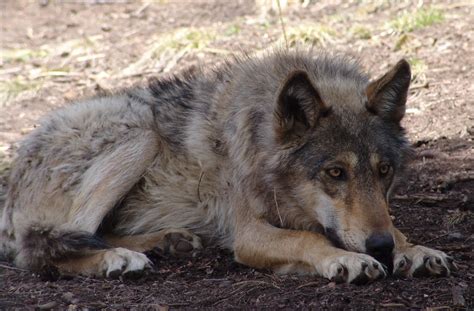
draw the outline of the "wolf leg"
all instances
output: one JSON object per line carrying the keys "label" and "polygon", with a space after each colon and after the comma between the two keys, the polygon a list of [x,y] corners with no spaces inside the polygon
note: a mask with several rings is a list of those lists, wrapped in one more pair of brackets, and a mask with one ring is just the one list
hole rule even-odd
{"label": "wolf leg", "polygon": [[278,272],[289,273],[306,273],[319,275],[338,282],[357,283],[366,283],[386,275],[382,265],[369,255],[346,251],[333,246],[323,235],[307,231],[286,230],[274,227],[259,218],[240,222],[235,231],[234,248],[235,257],[238,262],[257,268],[269,268]]}
{"label": "wolf leg", "polygon": [[[96,241],[95,234],[103,219],[139,180],[155,158],[158,150],[158,143],[156,135],[150,131],[138,131],[134,133],[132,132],[118,144],[103,152],[84,173],[77,191],[72,194],[73,200],[65,221],[61,223],[57,222],[51,217],[44,219],[45,224],[41,223],[36,219],[29,219],[28,210],[18,212],[17,219],[18,226],[17,230],[18,250],[15,261],[19,266],[36,269],[66,257],[86,256],[91,253],[107,247],[91,241]],[[92,258],[101,258],[105,260],[107,256]]]}
{"label": "wolf leg", "polygon": [[394,231],[395,240],[394,261],[394,269],[393,274],[397,276],[408,277],[414,277],[432,275],[437,275],[444,276],[449,275],[452,269],[456,268],[453,259],[443,252],[441,251],[418,245],[414,245],[407,242],[407,238],[396,228]]}
{"label": "wolf leg", "polygon": [[69,216],[70,227],[90,232],[95,232],[105,216],[130,189],[136,184],[155,158],[158,151],[158,144],[156,134],[152,132],[140,132],[135,135],[130,135],[126,141],[110,152],[103,155],[85,172],[79,191],[75,196]]}
{"label": "wolf leg", "polygon": [[135,276],[139,275],[147,268],[151,268],[151,263],[147,257],[144,254],[123,248],[110,248],[112,249],[99,250],[92,253],[75,258],[55,261],[54,265],[58,267],[59,271],[63,274],[77,274],[93,276],[117,277],[121,275],[128,276]]}
{"label": "wolf leg", "polygon": [[171,228],[169,229],[165,229],[155,233],[127,236],[112,236],[114,235],[105,236],[104,239],[111,245],[115,247],[122,247],[139,252],[143,252],[151,250],[157,247],[164,251],[168,251],[173,254],[189,253],[195,250],[202,248],[201,239],[196,235],[185,229],[175,229]]}

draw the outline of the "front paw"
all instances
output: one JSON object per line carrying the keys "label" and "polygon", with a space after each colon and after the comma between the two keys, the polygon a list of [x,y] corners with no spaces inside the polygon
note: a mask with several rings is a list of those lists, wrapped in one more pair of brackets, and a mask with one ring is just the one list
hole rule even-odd
{"label": "front paw", "polygon": [[339,255],[331,256],[320,263],[317,267],[321,275],[337,283],[343,283],[364,284],[369,283],[377,279],[385,277],[386,273],[382,264],[369,255],[352,252],[345,252]]}
{"label": "front paw", "polygon": [[415,246],[408,247],[395,253],[394,260],[394,268],[393,273],[395,276],[408,277],[435,276],[449,276],[452,269],[456,267],[452,258],[443,252],[422,246],[417,245]]}

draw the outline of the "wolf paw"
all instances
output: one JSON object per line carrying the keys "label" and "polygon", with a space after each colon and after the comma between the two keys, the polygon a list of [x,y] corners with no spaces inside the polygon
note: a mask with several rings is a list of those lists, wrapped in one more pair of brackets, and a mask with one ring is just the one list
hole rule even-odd
{"label": "wolf paw", "polygon": [[151,267],[151,263],[149,259],[142,253],[136,252],[123,248],[112,248],[114,249],[107,250],[104,255],[101,268],[102,273],[107,277],[115,278],[121,275],[128,277],[135,277],[139,276],[143,274],[144,270]]}
{"label": "wolf paw", "polygon": [[386,273],[382,264],[369,255],[347,252],[345,254],[331,258],[327,260],[323,261],[323,276],[337,283],[343,283],[364,284],[369,283],[377,279],[386,277]]}
{"label": "wolf paw", "polygon": [[437,276],[449,276],[452,269],[457,268],[452,258],[443,252],[422,246],[416,245],[403,250],[395,254],[394,261],[394,268],[393,273],[395,276],[408,277]]}
{"label": "wolf paw", "polygon": [[165,238],[166,243],[165,244],[165,249],[169,251],[170,253],[179,255],[184,254],[192,253],[194,251],[202,248],[201,239],[196,235],[187,230],[183,229],[170,229],[168,233],[166,233]]}

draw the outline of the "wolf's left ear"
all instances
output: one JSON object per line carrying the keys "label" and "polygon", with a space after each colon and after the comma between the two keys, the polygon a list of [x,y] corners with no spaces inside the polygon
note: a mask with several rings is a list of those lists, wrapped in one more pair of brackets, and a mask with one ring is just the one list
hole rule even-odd
{"label": "wolf's left ear", "polygon": [[400,122],[405,113],[407,96],[411,78],[411,72],[409,63],[406,60],[402,59],[388,72],[380,78],[370,83],[366,89],[366,93],[368,98],[367,109],[371,112],[378,115],[382,118],[388,121]]}
{"label": "wolf's left ear", "polygon": [[281,89],[277,101],[277,106],[275,110],[275,127],[277,138],[282,142],[303,136],[307,130],[315,126],[320,116],[328,111],[319,94],[305,71],[298,70],[291,73],[288,77],[285,83]]}

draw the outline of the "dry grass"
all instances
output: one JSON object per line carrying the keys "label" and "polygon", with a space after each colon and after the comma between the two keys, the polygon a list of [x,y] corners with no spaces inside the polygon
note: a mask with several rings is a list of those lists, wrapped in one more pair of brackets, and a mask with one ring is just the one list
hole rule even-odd
{"label": "dry grass", "polygon": [[329,45],[334,43],[338,34],[334,29],[324,25],[315,23],[308,23],[290,27],[289,27],[287,31],[288,35],[288,45],[291,47],[298,45],[312,45],[316,46],[325,47]]}

